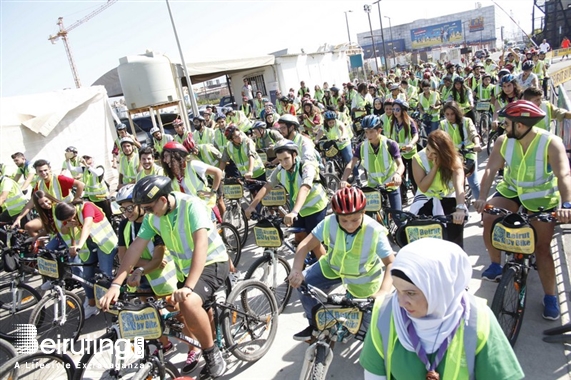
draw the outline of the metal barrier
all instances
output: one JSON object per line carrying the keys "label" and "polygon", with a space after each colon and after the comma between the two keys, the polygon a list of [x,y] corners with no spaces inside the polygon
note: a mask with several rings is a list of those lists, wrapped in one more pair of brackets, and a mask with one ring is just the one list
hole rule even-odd
{"label": "metal barrier", "polygon": [[[563,119],[563,121],[556,121],[555,125],[555,129],[554,133],[558,136],[562,138],[564,144],[568,152],[571,150],[571,119]],[[559,84],[558,91],[557,106],[564,109],[569,110],[571,109],[571,103],[567,95],[563,84]]]}

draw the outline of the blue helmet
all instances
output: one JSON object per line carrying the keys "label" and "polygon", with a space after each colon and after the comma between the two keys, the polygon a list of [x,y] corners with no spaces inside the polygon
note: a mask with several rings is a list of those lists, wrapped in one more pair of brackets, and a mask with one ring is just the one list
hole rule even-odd
{"label": "blue helmet", "polygon": [[337,117],[337,115],[335,111],[333,111],[329,110],[331,111],[326,111],[323,115],[325,120],[335,120]]}
{"label": "blue helmet", "polygon": [[364,117],[361,122],[361,127],[364,129],[368,129],[379,128],[383,126],[383,124],[380,118],[376,115],[369,115],[365,117]]}
{"label": "blue helmet", "polygon": [[508,74],[510,75],[505,75],[501,78],[500,83],[502,85],[506,83],[512,82],[515,78],[516,77],[512,74]]}
{"label": "blue helmet", "polygon": [[405,110],[405,111],[409,109],[409,103],[400,99],[396,99],[393,104],[394,105],[398,105],[402,108],[401,109]]}

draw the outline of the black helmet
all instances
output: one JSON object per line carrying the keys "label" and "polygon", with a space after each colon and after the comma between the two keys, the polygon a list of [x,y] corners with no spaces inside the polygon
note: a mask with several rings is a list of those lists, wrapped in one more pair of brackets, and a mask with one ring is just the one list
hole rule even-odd
{"label": "black helmet", "polygon": [[71,152],[77,154],[78,152],[77,148],[73,146],[70,146],[65,149],[66,152]]}
{"label": "black helmet", "polygon": [[136,183],[133,189],[133,193],[132,198],[134,203],[139,204],[145,204],[153,202],[162,196],[166,196],[171,193],[172,189],[171,180],[167,177],[155,175],[151,175],[143,178]]}
{"label": "black helmet", "polygon": [[524,71],[531,70],[533,69],[535,65],[533,61],[528,60],[524,62],[523,62],[522,66],[522,70]]}
{"label": "black helmet", "polygon": [[464,81],[464,78],[460,76],[456,76],[453,81],[454,85],[456,83],[462,83],[463,85]]}

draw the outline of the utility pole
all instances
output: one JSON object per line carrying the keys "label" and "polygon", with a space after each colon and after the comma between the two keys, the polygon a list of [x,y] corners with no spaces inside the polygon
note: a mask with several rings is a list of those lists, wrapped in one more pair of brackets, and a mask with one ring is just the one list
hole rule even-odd
{"label": "utility pole", "polygon": [[364,5],[364,10],[367,14],[370,28],[370,35],[372,42],[373,54],[374,56],[377,73],[379,72],[379,68],[377,59],[376,48],[373,34],[372,29],[371,19],[370,18],[371,6],[367,4]]}
{"label": "utility pole", "polygon": [[349,28],[348,18],[347,13],[349,13],[353,11],[351,10],[347,10],[349,11],[344,11],[346,20],[346,24],[348,36],[349,45],[351,45],[351,40]]}
{"label": "utility pole", "polygon": [[381,32],[382,46],[383,55],[385,62],[385,73],[388,77],[388,65],[386,57],[385,45],[384,34],[383,29],[381,12],[380,7],[380,1],[382,0],[378,0],[372,4],[378,4],[378,8]]}

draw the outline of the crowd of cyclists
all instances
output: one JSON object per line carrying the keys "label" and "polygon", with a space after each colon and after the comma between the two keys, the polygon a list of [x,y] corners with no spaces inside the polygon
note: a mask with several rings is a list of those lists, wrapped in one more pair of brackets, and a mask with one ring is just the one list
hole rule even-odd
{"label": "crowd of cyclists", "polygon": [[[430,63],[395,68],[387,75],[373,75],[368,83],[323,84],[312,91],[304,84],[272,103],[259,91],[251,100],[245,92],[240,109],[208,107],[187,126],[181,118],[174,121],[174,136],[153,127],[151,146],[142,145],[123,123],[117,125],[114,158],[119,176],[115,199],[124,218],[118,226],[114,226],[109,187],[87,151],[82,156],[74,146],[67,147],[60,174],[55,174],[49,161],[38,159],[31,164],[20,151],[11,156],[19,171],[12,176],[2,172],[0,182],[1,223],[24,227],[30,236],[50,236],[48,247],[68,246],[71,261],[97,263],[100,271],[115,277],[108,292],[100,301],[103,310],[116,300],[123,282],[163,297],[171,294],[183,314],[188,335],[197,338],[204,350],[190,347],[183,373],[193,371],[202,355],[206,362],[204,371],[214,378],[224,374],[226,362],[214,344],[208,311],[214,295],[233,268],[214,222],[226,211],[223,190],[224,177],[252,181],[251,203],[244,207],[248,217],[259,208],[260,201],[275,185],[285,188],[290,203],[283,223],[308,231],[296,236],[298,246],[288,283],[297,289],[303,281],[328,291],[342,283],[351,295],[359,298],[387,296],[392,290],[391,268],[395,258],[385,227],[365,213],[366,199],[360,187],[386,186],[391,209],[401,210],[408,205],[413,215],[451,215],[445,238],[462,248],[464,224],[470,205],[466,201],[466,183],[472,194],[475,210],[481,213],[487,202],[516,212],[520,206],[532,212],[542,209],[556,211],[560,222],[571,221],[571,190],[569,162],[562,140],[550,132],[551,121],[571,118],[571,113],[556,107],[543,98],[548,86],[548,67],[545,52],[508,50],[497,62],[488,57],[464,64]],[[555,321],[560,315],[555,289],[555,272],[550,250],[554,223],[538,223],[537,264],[545,296],[543,317]],[[467,171],[466,166],[478,167],[478,154],[482,149],[476,104],[489,103],[493,131],[506,130],[497,140],[480,183],[477,170]],[[326,163],[317,148],[323,142],[333,142],[343,163],[338,190],[332,195],[322,177]],[[483,240],[492,261],[481,277],[496,282],[502,275],[500,253],[489,243],[493,216],[483,215]],[[314,300],[299,293],[309,326],[293,336],[295,340],[308,341],[316,329],[310,317]],[[85,318],[98,314],[92,289],[86,286]],[[304,271],[307,253],[320,261]],[[87,266],[79,273],[87,279],[94,275]],[[113,260],[118,253],[120,267],[113,273]],[[34,207],[38,217],[30,220],[27,215]],[[496,192],[488,199],[493,182],[497,181]],[[164,351],[172,350],[172,343],[164,341]],[[32,185],[31,199],[25,194]]]}

